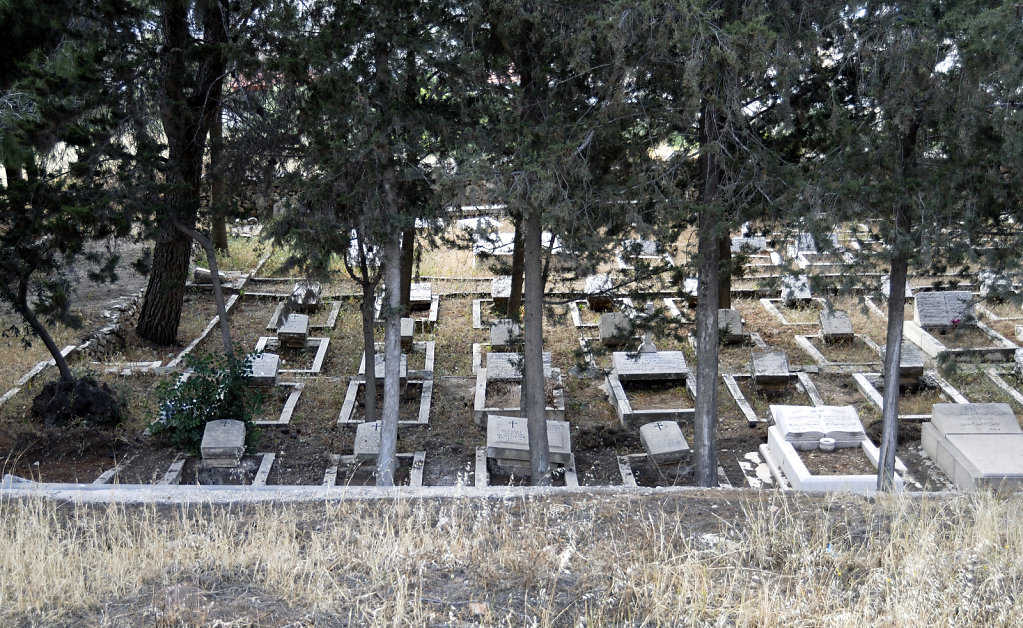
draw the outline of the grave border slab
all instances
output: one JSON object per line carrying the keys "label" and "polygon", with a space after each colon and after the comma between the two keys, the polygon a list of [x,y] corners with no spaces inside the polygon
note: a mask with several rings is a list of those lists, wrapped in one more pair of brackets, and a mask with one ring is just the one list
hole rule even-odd
{"label": "grave border slab", "polygon": [[[819,326],[819,321],[808,322],[806,323],[792,322],[788,321],[782,313],[774,304],[776,302],[783,302],[784,299],[771,297],[769,298],[763,298],[759,299],[760,303],[768,313],[780,321],[782,325],[789,327]],[[820,303],[822,308],[826,306],[825,300],[821,297],[811,297],[809,301]]]}
{"label": "grave border slab", "polygon": [[289,424],[294,412],[296,406],[305,387],[305,383],[299,382],[278,382],[277,387],[291,387],[292,389],[285,401],[283,408],[277,420],[269,421],[254,421],[253,424],[260,427],[269,426],[280,426]]}
{"label": "grave border slab", "polygon": [[[279,369],[279,375],[288,374],[295,376],[313,376],[321,374],[322,367],[329,345],[330,337],[310,337],[306,339],[305,349],[311,349],[315,348],[316,352],[310,367],[306,369]],[[258,352],[266,350],[274,351],[280,348],[280,343],[276,337],[261,336],[257,342],[254,351]]]}
{"label": "grave border slab", "polygon": [[[925,385],[929,388],[936,388],[952,403],[970,403],[958,390],[945,380],[935,371],[925,371],[920,380],[921,384]],[[883,405],[882,395],[867,378],[867,376],[880,377],[880,373],[854,373],[853,378],[860,393],[880,411]],[[930,421],[931,414],[918,415],[898,414],[898,420],[918,422]]]}

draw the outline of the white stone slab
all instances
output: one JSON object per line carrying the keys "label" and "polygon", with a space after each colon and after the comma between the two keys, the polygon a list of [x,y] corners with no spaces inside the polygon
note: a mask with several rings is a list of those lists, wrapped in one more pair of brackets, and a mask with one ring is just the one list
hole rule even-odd
{"label": "white stone slab", "polygon": [[770,410],[772,418],[787,441],[800,450],[818,449],[820,438],[833,438],[836,442],[836,447],[858,447],[861,441],[866,438],[863,426],[854,406],[807,406],[771,405]]}
{"label": "white stone slab", "polygon": [[982,298],[993,297],[1003,297],[1011,295],[1014,292],[1011,280],[1007,276],[987,270],[983,270],[978,273],[979,287],[979,293]]}
{"label": "white stone slab", "polygon": [[277,354],[264,352],[253,358],[250,367],[251,372],[250,377],[250,381],[254,384],[259,386],[272,387],[277,384],[280,358]]}
{"label": "white stone slab", "polygon": [[673,421],[658,421],[640,426],[640,440],[650,459],[657,465],[676,464],[689,457],[690,449],[678,424]]}
{"label": "white stone slab", "polygon": [[495,302],[495,303],[501,301],[507,302],[511,295],[512,277],[503,275],[492,278],[491,285],[491,295]]}
{"label": "white stone slab", "polygon": [[917,294],[914,299],[914,320],[921,327],[925,329],[950,329],[955,325],[974,324],[973,309],[973,294],[967,291],[945,291],[943,292],[922,292]]}
{"label": "white stone slab", "polygon": [[613,308],[613,301],[611,295],[611,291],[613,287],[613,280],[611,276],[606,274],[590,275],[585,280],[584,292],[587,296],[587,303],[590,308],[595,311],[605,311]]}
{"label": "white stone slab", "polygon": [[[881,292],[886,298],[890,296],[890,277],[886,275],[881,278]],[[914,293],[908,279],[905,281],[905,298],[913,297]]]}
{"label": "white stone slab", "polygon": [[626,314],[619,312],[610,312],[601,315],[598,324],[599,338],[604,347],[622,347],[629,343],[631,339],[633,329],[631,320]]}
{"label": "white stone slab", "polygon": [[821,334],[825,341],[839,341],[852,340],[854,336],[853,326],[847,313],[842,310],[832,310],[825,308],[819,314],[821,329]]}
{"label": "white stone slab", "polygon": [[241,459],[245,449],[245,425],[242,421],[234,420],[215,420],[206,423],[200,449],[203,461],[210,466],[228,468],[237,466]]}
{"label": "white stone slab", "polygon": [[818,254],[818,248],[812,234],[806,233],[802,233],[797,236],[795,244],[796,252],[801,253]]}
{"label": "white stone slab", "polygon": [[660,255],[657,250],[657,242],[650,240],[642,240],[630,239],[623,242],[622,247],[624,255],[631,257],[657,257]]}
{"label": "white stone slab", "polygon": [[803,275],[796,276],[786,275],[782,277],[782,285],[781,298],[784,303],[788,304],[801,301],[805,302],[811,300],[812,296],[808,278]]}
{"label": "white stone slab", "polygon": [[414,328],[415,324],[414,319],[407,317],[400,318],[400,344],[403,350],[410,350],[413,344]]}
{"label": "white stone slab", "polygon": [[[512,460],[529,461],[529,453],[527,419],[523,418],[494,415],[489,415],[487,422],[487,457],[492,458],[499,458]],[[571,440],[568,422],[547,420],[548,443],[551,462],[565,464],[569,462],[571,454]]]}
{"label": "white stone slab", "polygon": [[939,403],[932,406],[931,422],[941,437],[953,434],[1018,434],[1023,433],[1009,403],[979,403],[959,404]]}
{"label": "white stone slab", "polygon": [[683,351],[661,351],[650,353],[613,352],[613,369],[620,381],[656,381],[685,380],[688,376],[688,370]]}
{"label": "white stone slab", "polygon": [[410,307],[419,309],[431,307],[433,295],[432,290],[432,284],[429,282],[412,282],[410,288]]}
{"label": "white stone slab", "polygon": [[731,252],[735,253],[742,252],[748,252],[750,253],[762,251],[767,249],[767,241],[766,237],[759,236],[755,237],[735,237],[731,238]]}
{"label": "white stone slab", "polygon": [[[375,366],[374,371],[376,380],[382,381],[385,376],[385,353],[375,353]],[[403,381],[407,379],[408,371],[408,355],[403,353],[401,356],[399,371],[399,379]],[[365,375],[365,355],[361,363],[359,373]]]}
{"label": "white stone slab", "polygon": [[505,349],[522,341],[522,332],[521,327],[518,323],[511,319],[499,319],[491,323],[490,330],[490,343],[492,349]]}
{"label": "white stone slab", "polygon": [[[923,353],[912,342],[904,341],[901,348],[900,355],[900,379],[904,380],[911,379],[917,379],[923,376],[925,365]],[[883,361],[885,352],[885,348],[881,346],[881,356]]]}
{"label": "white stone slab", "polygon": [[379,454],[381,445],[381,421],[362,422],[357,426],[354,445],[354,454],[357,460],[375,460]]}
{"label": "white stone slab", "polygon": [[1023,434],[952,434],[946,438],[954,465],[951,475],[957,487],[964,489],[974,488],[1016,490],[1023,487]]}
{"label": "white stone slab", "polygon": [[729,344],[742,342],[744,338],[742,318],[739,312],[734,309],[719,309],[718,314],[718,323],[720,336],[722,341]]}
{"label": "white stone slab", "polygon": [[[522,354],[514,353],[491,352],[487,354],[486,367],[487,381],[521,381],[522,377],[523,358]],[[552,375],[552,360],[550,352],[543,352],[542,356],[545,378],[550,379]]]}
{"label": "white stone slab", "polygon": [[288,316],[286,320],[282,321],[277,330],[277,336],[279,341],[282,346],[295,347],[304,347],[309,333],[309,316],[305,314],[293,313]]}

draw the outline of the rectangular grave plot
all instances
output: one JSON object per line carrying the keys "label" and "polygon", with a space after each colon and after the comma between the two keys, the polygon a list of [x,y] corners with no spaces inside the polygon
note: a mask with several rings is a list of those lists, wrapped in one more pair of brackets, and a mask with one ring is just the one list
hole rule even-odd
{"label": "rectangular grave plot", "polygon": [[329,338],[317,338],[311,337],[306,340],[305,346],[301,348],[282,346],[276,338],[266,337],[261,337],[255,348],[256,351],[271,351],[280,355],[280,366],[279,375],[315,375],[321,372],[329,345]]}
{"label": "rectangular grave plot", "polygon": [[[473,411],[474,422],[478,425],[485,425],[489,414],[508,416],[523,416],[524,412],[521,403],[521,382],[513,381],[496,381],[488,380],[487,368],[480,368],[477,374]],[[553,377],[546,382],[546,403],[545,412],[547,420],[565,420],[565,393],[559,370],[555,369]]]}
{"label": "rectangular grave plot", "polygon": [[630,405],[634,411],[655,410],[693,410],[694,404],[684,383],[674,382],[627,382],[622,382],[622,387],[626,394]]}
{"label": "rectangular grave plot", "polygon": [[797,451],[800,458],[811,475],[867,475],[876,474],[877,470],[870,460],[859,447],[854,448],[842,448],[829,452],[823,452],[819,450],[807,451]]}
{"label": "rectangular grave plot", "polygon": [[[849,491],[859,493],[874,493],[876,489],[876,466],[879,455],[877,447],[870,441],[866,439],[861,442],[861,447],[844,450],[850,458],[846,467],[852,470],[863,470],[867,473],[835,473],[813,474],[804,462],[804,455],[809,452],[797,452],[791,444],[786,442],[777,427],[773,426],[768,429],[768,443],[760,448],[773,472],[786,481],[796,490],[820,492]],[[904,486],[903,476],[906,472],[906,466],[896,457],[895,489],[900,492]],[[819,469],[828,470],[828,464],[814,459],[810,461]],[[862,457],[870,466],[862,466],[850,459],[856,455]]]}
{"label": "rectangular grave plot", "polygon": [[[568,308],[568,312],[573,321],[573,324],[577,327],[597,327],[600,317],[603,312],[612,311],[614,307],[599,311],[592,309],[585,300],[578,300],[570,303]],[[578,323],[576,316],[578,312]]]}
{"label": "rectangular grave plot", "polygon": [[829,363],[838,364],[856,364],[860,365],[873,364],[880,364],[880,359],[876,351],[859,336],[846,341],[834,341],[826,342],[819,336],[806,336],[807,340],[822,354]]}
{"label": "rectangular grave plot", "polygon": [[797,302],[793,305],[786,305],[782,299],[760,299],[761,303],[766,310],[784,325],[819,326],[819,316],[824,307],[823,300],[819,298],[813,298],[807,302]]}
{"label": "rectangular grave plot", "polygon": [[[531,486],[528,463],[515,461],[487,459],[486,468],[488,476],[487,486],[506,487]],[[574,475],[575,471],[570,469],[570,465],[557,464],[551,462],[552,486],[567,486],[572,485],[565,480],[570,474]]]}
{"label": "rectangular grave plot", "polygon": [[222,469],[211,469],[204,466],[198,458],[192,457],[188,458],[182,468],[180,484],[185,485],[208,485],[245,486],[252,485],[256,478],[267,454],[261,454],[247,455],[243,456],[238,466],[234,468]]}
{"label": "rectangular grave plot", "polygon": [[1010,388],[1015,388],[1017,393],[1020,397],[1020,402],[1008,391],[993,380],[989,375],[990,369],[973,371],[960,370],[949,377],[948,381],[972,403],[1009,403],[1017,413],[1023,408],[1023,396],[1018,388],[1018,381],[1015,375],[1011,373],[999,375],[999,379]]}
{"label": "rectangular grave plot", "polygon": [[660,351],[652,353],[635,353],[618,351],[613,354],[614,371],[620,380],[625,381],[684,381],[689,376],[689,372],[683,351]]}
{"label": "rectangular grave plot", "polygon": [[813,405],[811,398],[797,386],[795,378],[782,391],[774,392],[756,389],[749,376],[734,376],[737,387],[743,398],[753,410],[758,420],[763,421],[770,417],[770,405]]}
{"label": "rectangular grave plot", "polygon": [[1018,303],[1010,301],[997,301],[989,299],[975,305],[975,309],[986,318],[993,321],[1019,321],[1023,320],[1023,307]]}
{"label": "rectangular grave plot", "polygon": [[[355,460],[353,456],[340,456],[334,487],[358,486],[363,487],[371,487],[376,485],[376,460]],[[396,486],[407,486],[411,477],[413,466],[413,460],[410,454],[398,454],[394,480]]]}
{"label": "rectangular grave plot", "polygon": [[[1018,410],[1023,407],[1023,382],[1015,372],[1004,370],[1001,373],[993,367],[989,367],[983,370],[989,381],[1012,400],[1015,404],[1014,409]],[[1003,398],[997,401],[1005,401]]]}
{"label": "rectangular grave plot", "polygon": [[289,424],[305,386],[301,383],[282,383],[272,388],[264,391],[261,407],[253,418],[253,422],[258,426],[285,425]]}
{"label": "rectangular grave plot", "polygon": [[[335,326],[340,313],[342,301],[331,301],[324,303],[325,306],[307,314],[309,322],[309,331],[318,330],[331,329]],[[277,331],[280,325],[280,317],[285,306],[285,302],[281,300],[276,306],[267,324],[266,329],[270,331]]]}
{"label": "rectangular grave plot", "polygon": [[[907,421],[929,421],[933,405],[937,403],[954,403],[966,401],[964,397],[948,383],[949,391],[944,389],[936,383],[934,373],[930,372],[925,374],[916,385],[900,385],[899,408],[899,419]],[[879,374],[854,374],[859,389],[875,407],[880,409],[882,405],[883,384]],[[955,393],[950,396],[949,392]]]}
{"label": "rectangular grave plot", "polygon": [[[399,393],[399,425],[424,425],[428,423],[430,407],[432,402],[433,381],[409,381]],[[337,424],[356,424],[367,421],[365,413],[365,382],[360,380],[350,380]],[[377,381],[377,395],[376,420],[381,419],[383,404],[383,381]]]}

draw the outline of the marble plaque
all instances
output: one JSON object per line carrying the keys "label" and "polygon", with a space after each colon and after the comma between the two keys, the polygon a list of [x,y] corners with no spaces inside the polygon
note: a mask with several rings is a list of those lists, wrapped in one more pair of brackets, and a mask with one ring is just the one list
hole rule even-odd
{"label": "marble plaque", "polygon": [[[524,359],[521,354],[515,353],[489,352],[486,359],[487,381],[521,381],[522,377],[521,370],[524,366]],[[553,375],[551,353],[543,352],[542,356],[545,378],[550,379]]]}
{"label": "marble plaque", "polygon": [[914,318],[916,323],[925,329],[949,329],[956,325],[965,325],[974,324],[972,311],[973,307],[973,296],[971,292],[965,291],[945,291],[941,292],[922,292],[917,294],[914,299]]}
{"label": "marble plaque", "polygon": [[981,403],[959,404],[940,403],[933,405],[931,422],[941,436],[953,434],[1002,434],[1023,433],[1017,419],[1010,406],[1005,403]]}
{"label": "marble plaque", "polygon": [[766,237],[733,237],[731,240],[731,252],[735,253],[742,252],[754,253],[767,249],[767,241]]}
{"label": "marble plaque", "polygon": [[400,344],[403,350],[411,350],[413,345],[414,327],[414,319],[407,317],[400,318]]}
{"label": "marble plaque", "polygon": [[866,438],[863,426],[854,406],[806,406],[770,405],[770,411],[773,419],[786,440],[796,445],[806,445],[816,449],[821,438],[827,437],[835,439],[837,447],[856,447]]}
{"label": "marble plaque", "polygon": [[507,301],[511,294],[512,278],[511,276],[505,276],[501,275],[492,279],[491,286],[491,293],[492,297],[496,302],[500,300]]}
{"label": "marble plaque", "polygon": [[[489,414],[487,422],[487,457],[529,461],[529,453],[527,418],[509,417]],[[565,421],[546,420],[549,452],[551,462],[565,464],[570,461],[571,451],[571,443],[569,423]]]}
{"label": "marble plaque", "polygon": [[410,307],[418,309],[427,308],[431,306],[433,297],[432,288],[432,284],[428,282],[412,282],[410,288]]}
{"label": "marble plaque", "polygon": [[358,460],[375,460],[379,454],[381,446],[381,421],[374,421],[357,424],[354,446],[354,454]]}
{"label": "marble plaque", "polygon": [[689,373],[683,351],[660,351],[651,353],[613,352],[613,359],[614,372],[621,381],[656,381],[685,380]]}
{"label": "marble plaque", "polygon": [[297,312],[310,313],[316,312],[322,306],[322,288],[320,283],[316,282],[307,282],[303,281],[295,283],[289,298],[292,309]]}
{"label": "marble plaque", "polygon": [[1017,490],[1023,487],[1023,434],[952,434],[947,437],[948,449],[954,464],[952,479],[958,487],[965,489],[975,488]]}
{"label": "marble plaque", "polygon": [[673,421],[658,421],[640,426],[640,440],[650,459],[657,465],[676,464],[689,457],[690,449],[678,424]]}

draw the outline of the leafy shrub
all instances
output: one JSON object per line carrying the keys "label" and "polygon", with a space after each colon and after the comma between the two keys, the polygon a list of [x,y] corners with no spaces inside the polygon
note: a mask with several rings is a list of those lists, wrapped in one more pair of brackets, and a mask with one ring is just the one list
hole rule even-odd
{"label": "leafy shrub", "polygon": [[243,421],[246,426],[246,444],[251,449],[258,435],[251,419],[262,403],[262,395],[248,385],[252,359],[258,354],[251,354],[242,359],[226,356],[186,357],[186,365],[192,372],[186,381],[162,382],[157,389],[160,412],[160,417],[149,426],[153,434],[166,433],[174,444],[191,453],[199,452],[206,423],[213,420],[230,419]]}

